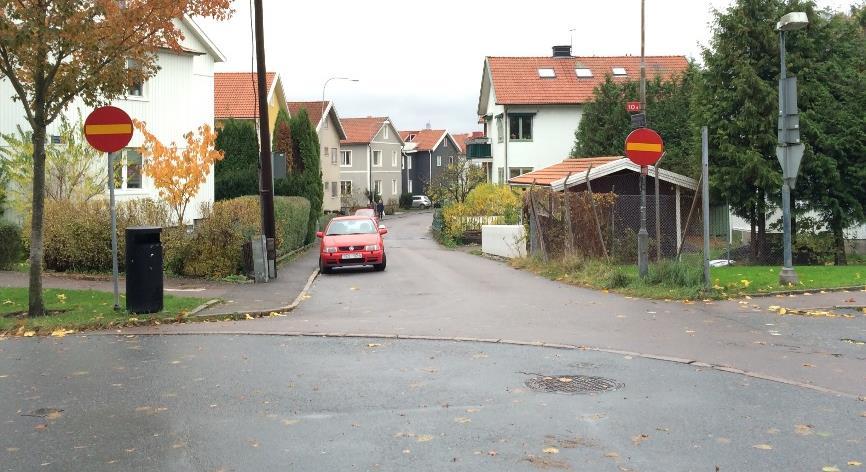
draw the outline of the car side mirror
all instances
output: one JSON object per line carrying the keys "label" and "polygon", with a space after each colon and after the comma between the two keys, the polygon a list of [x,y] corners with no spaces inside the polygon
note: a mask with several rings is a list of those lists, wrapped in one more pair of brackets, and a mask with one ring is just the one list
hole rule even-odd
{"label": "car side mirror", "polygon": [[316,237],[318,238],[322,238],[324,237],[324,233],[323,231],[320,231],[316,232]]}
{"label": "car side mirror", "polygon": [[388,233],[388,228],[383,225],[379,225],[378,230],[378,231],[380,235],[384,235]]}

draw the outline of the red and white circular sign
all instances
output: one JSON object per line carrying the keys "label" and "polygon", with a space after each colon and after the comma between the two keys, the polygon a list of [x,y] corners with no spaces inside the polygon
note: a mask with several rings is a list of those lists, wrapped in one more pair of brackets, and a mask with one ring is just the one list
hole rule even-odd
{"label": "red and white circular sign", "polygon": [[631,132],[626,139],[625,144],[625,155],[633,162],[641,166],[646,166],[653,165],[660,159],[664,152],[664,145],[661,136],[654,130],[647,128],[640,128]]}
{"label": "red and white circular sign", "polygon": [[126,112],[116,107],[110,106],[104,106],[95,109],[89,114],[84,124],[84,134],[89,144],[94,148],[103,152],[116,152],[127,146],[133,134],[133,122]]}

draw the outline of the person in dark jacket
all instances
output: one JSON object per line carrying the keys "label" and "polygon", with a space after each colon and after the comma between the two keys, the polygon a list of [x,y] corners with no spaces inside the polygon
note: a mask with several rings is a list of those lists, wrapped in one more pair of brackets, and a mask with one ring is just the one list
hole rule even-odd
{"label": "person in dark jacket", "polygon": [[382,201],[381,200],[377,203],[376,208],[377,212],[380,222],[384,217],[384,205]]}

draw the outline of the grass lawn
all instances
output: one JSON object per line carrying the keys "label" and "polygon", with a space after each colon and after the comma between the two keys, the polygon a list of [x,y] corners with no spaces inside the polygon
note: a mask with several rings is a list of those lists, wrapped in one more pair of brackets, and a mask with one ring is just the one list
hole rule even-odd
{"label": "grass lawn", "polygon": [[779,285],[778,278],[780,267],[776,266],[730,266],[711,269],[711,275],[714,285],[730,293],[739,293],[743,294],[792,290],[814,290],[858,286],[866,286],[866,265],[850,265],[846,266],[799,266],[795,268],[800,280],[800,284],[789,286]]}
{"label": "grass lawn", "polygon": [[[16,313],[26,312],[28,304],[28,295],[27,288],[10,288],[0,287],[0,334],[12,334],[25,335],[48,334],[60,330],[73,330],[98,329],[119,326],[154,324],[164,321],[178,320],[186,313],[203,303],[205,299],[189,297],[178,297],[166,295],[164,299],[164,310],[159,313],[144,315],[131,314],[125,311],[113,311],[113,294],[109,292],[78,290],[46,289],[44,295],[46,307],[50,314],[39,318],[19,318]],[[123,294],[121,296],[121,307],[125,303]]]}

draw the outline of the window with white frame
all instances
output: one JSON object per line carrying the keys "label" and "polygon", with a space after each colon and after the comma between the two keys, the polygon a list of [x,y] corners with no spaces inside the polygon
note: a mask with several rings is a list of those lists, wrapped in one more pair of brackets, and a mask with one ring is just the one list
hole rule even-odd
{"label": "window with white frame", "polygon": [[382,191],[382,181],[380,180],[375,180],[374,183],[374,193],[380,195],[381,197]]}
{"label": "window with white frame", "polygon": [[413,182],[410,178],[408,181],[407,179],[407,192],[411,194],[413,191]]}
{"label": "window with white frame", "polygon": [[453,164],[454,162],[454,156],[449,156],[449,164]]}
{"label": "window with white frame", "polygon": [[509,167],[509,179],[512,178],[516,177],[523,174],[528,173],[533,171],[533,167]]}
{"label": "window with white frame", "polygon": [[321,162],[326,162],[326,160],[329,156],[329,151],[327,147],[328,146],[323,146],[322,149],[322,153]]}
{"label": "window with white frame", "polygon": [[442,157],[441,155],[437,155],[436,158],[436,163],[437,167],[441,167],[442,163]]}
{"label": "window with white frame", "polygon": [[446,139],[444,139],[443,144],[445,148],[448,148],[449,146],[449,141],[446,137]]}
{"label": "window with white frame", "polygon": [[532,125],[533,115],[529,114],[509,114],[509,139],[517,141],[532,141]]}
{"label": "window with white frame", "polygon": [[382,151],[380,150],[374,150],[372,153],[372,166],[377,167],[381,167],[382,165]]}
{"label": "window with white frame", "polygon": [[408,156],[407,155],[406,160],[407,169],[411,170],[412,168],[412,156]]}
{"label": "window with white frame", "polygon": [[352,165],[352,151],[350,150],[343,150],[345,151],[340,151],[341,156],[341,160],[340,163],[341,167],[351,167]]}
{"label": "window with white frame", "polygon": [[[127,97],[138,97],[140,98],[144,96],[144,85],[143,81],[136,81],[128,87],[127,92]],[[140,65],[135,61],[129,58],[126,62],[126,69],[141,69]]]}
{"label": "window with white frame", "polygon": [[339,194],[339,182],[332,182],[331,185],[331,196],[336,198]]}
{"label": "window with white frame", "polygon": [[397,166],[398,156],[398,151],[394,150],[393,152],[392,150],[392,167],[396,167]]}
{"label": "window with white frame", "polygon": [[331,148],[330,150],[330,154],[331,164],[333,165],[337,165],[338,163],[338,149],[336,148]]}
{"label": "window with white frame", "polygon": [[322,128],[324,129],[328,129],[329,124],[328,123],[329,121],[328,116],[325,116],[323,120],[322,121]]}
{"label": "window with white frame", "polygon": [[114,154],[114,184],[116,189],[142,189],[142,157],[137,148],[126,148]]}
{"label": "window with white frame", "polygon": [[401,159],[401,169],[404,170],[406,169],[406,156],[403,156]]}
{"label": "window with white frame", "polygon": [[387,140],[388,138],[389,140],[389,126],[386,125],[384,128],[383,133],[383,138]]}
{"label": "window with white frame", "polygon": [[397,182],[396,178],[391,180],[392,186],[392,195],[397,195],[398,191]]}
{"label": "window with white frame", "polygon": [[498,179],[498,183],[503,184],[505,180],[505,171],[504,167],[498,167],[498,173],[497,171]]}
{"label": "window with white frame", "polygon": [[502,116],[500,115],[496,117],[497,142],[502,143],[504,138],[503,123]]}
{"label": "window with white frame", "polygon": [[352,181],[341,181],[340,184],[340,195],[343,196],[350,196],[352,193]]}

